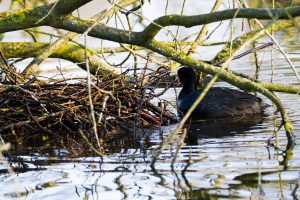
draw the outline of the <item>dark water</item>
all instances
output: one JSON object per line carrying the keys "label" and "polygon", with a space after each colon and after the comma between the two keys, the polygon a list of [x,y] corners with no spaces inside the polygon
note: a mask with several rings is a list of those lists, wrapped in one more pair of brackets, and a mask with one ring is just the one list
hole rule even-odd
{"label": "dark water", "polygon": [[[117,141],[111,141],[111,152],[102,160],[98,156],[91,157],[81,156],[80,147],[76,144],[67,144],[69,148],[65,148],[57,141],[52,141],[46,137],[42,138],[36,137],[22,138],[22,143],[13,144],[12,154],[14,161],[12,166],[16,168],[14,176],[6,173],[4,164],[0,162],[0,199],[16,199],[18,194],[21,199],[121,199],[125,198],[130,199],[300,199],[300,193],[298,187],[300,176],[300,95],[278,94],[286,108],[293,123],[296,137],[296,145],[292,148],[288,148],[284,130],[280,130],[270,143],[269,140],[280,123],[280,118],[272,105],[266,111],[266,116],[230,122],[226,121],[216,123],[211,121],[192,123],[189,127],[189,132],[184,144],[177,154],[176,161],[172,164],[181,134],[176,139],[173,145],[167,148],[159,157],[153,168],[149,165],[152,159],[152,150],[158,147],[175,129],[176,125],[156,129],[148,130],[148,137],[134,141],[121,139]],[[278,51],[274,50],[272,56],[269,48],[259,52],[260,61],[262,66],[260,80],[265,81],[270,81],[272,72],[270,62],[273,56],[275,69],[273,78],[274,82],[294,84],[299,84],[288,64]],[[300,42],[297,36],[298,32],[295,28],[275,34],[287,52],[300,52]],[[253,74],[253,57],[249,56],[233,62],[232,67],[238,71]],[[299,54],[289,54],[299,74],[300,72],[300,61]],[[169,90],[162,98],[175,103],[174,90]],[[215,85],[232,87],[220,82]],[[36,142],[44,145],[37,147]],[[268,100],[264,100],[270,104]]]}

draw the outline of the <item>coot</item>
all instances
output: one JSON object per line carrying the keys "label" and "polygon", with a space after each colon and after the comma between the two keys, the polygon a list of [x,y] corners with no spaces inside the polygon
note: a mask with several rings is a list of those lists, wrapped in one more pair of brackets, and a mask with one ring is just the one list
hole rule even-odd
{"label": "coot", "polygon": [[[261,99],[251,94],[227,88],[221,87],[212,87],[209,91],[204,98],[193,112],[192,117],[203,119],[237,117],[246,115],[250,115],[262,113],[264,106]],[[199,96],[203,90],[196,90],[196,75],[193,69],[189,67],[183,67],[178,70],[178,75],[179,81],[184,85],[178,97],[178,107],[180,115],[184,115],[196,100]]]}

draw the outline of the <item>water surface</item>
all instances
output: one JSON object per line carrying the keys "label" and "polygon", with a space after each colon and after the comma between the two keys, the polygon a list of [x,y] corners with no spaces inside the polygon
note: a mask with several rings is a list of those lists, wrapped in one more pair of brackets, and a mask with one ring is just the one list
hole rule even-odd
{"label": "water surface", "polygon": [[[8,174],[4,164],[0,163],[0,199],[14,199],[18,197],[25,199],[122,199],[235,199],[297,199],[300,195],[298,188],[300,177],[300,95],[278,94],[288,112],[295,129],[296,143],[294,147],[288,146],[284,130],[280,129],[276,136],[269,140],[280,123],[280,117],[275,111],[275,106],[270,106],[266,111],[266,115],[259,118],[248,119],[236,122],[215,122],[211,121],[191,123],[188,127],[188,134],[184,144],[175,156],[180,137],[160,155],[154,166],[149,165],[153,157],[153,152],[175,129],[177,125],[173,125],[147,130],[146,136],[137,139],[125,138],[109,142],[107,156],[102,159],[97,156],[89,156],[80,150],[80,146],[71,142],[63,145],[60,141],[52,140],[46,137],[33,136],[12,140],[12,149],[9,154],[12,158],[12,165],[15,169],[15,175]],[[281,54],[275,50],[265,49],[259,52],[261,66],[260,81],[271,81],[299,85],[291,69]],[[287,31],[277,32],[276,37],[288,52],[300,52],[296,28]],[[232,68],[238,71],[249,74],[254,73],[253,56],[249,55],[232,63]],[[176,105],[175,90],[170,90],[161,97]],[[299,74],[300,64],[299,54],[289,54]],[[274,74],[272,79],[271,58],[274,58]],[[210,57],[216,51],[209,51],[208,55],[204,55],[200,58]],[[231,86],[219,81],[216,86]],[[264,102],[271,104],[265,97]]]}

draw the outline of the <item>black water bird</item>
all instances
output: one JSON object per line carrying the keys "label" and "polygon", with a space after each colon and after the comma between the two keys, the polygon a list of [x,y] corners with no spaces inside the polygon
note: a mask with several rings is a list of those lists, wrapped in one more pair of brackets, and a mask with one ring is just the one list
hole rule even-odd
{"label": "black water bird", "polygon": [[[228,118],[246,116],[257,114],[261,114],[265,106],[260,98],[250,94],[236,90],[231,89],[223,87],[212,87],[208,92],[205,97],[197,107],[192,114],[193,118],[205,119],[220,118]],[[181,116],[185,114],[199,96],[204,89],[196,90],[196,75],[193,69],[189,67],[183,67],[178,70],[178,75],[179,81],[184,85],[178,97],[178,109]]]}

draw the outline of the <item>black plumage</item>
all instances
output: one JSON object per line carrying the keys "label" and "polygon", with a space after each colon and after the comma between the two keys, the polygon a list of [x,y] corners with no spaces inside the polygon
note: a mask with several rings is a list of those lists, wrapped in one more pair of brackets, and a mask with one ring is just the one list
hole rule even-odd
{"label": "black plumage", "polygon": [[[258,114],[263,112],[264,105],[259,97],[243,92],[223,87],[212,87],[208,92],[205,97],[194,111],[191,117],[204,118],[202,119],[213,118],[221,118],[236,117],[240,116]],[[184,115],[196,100],[199,96],[203,90],[202,89],[198,90],[195,89],[196,83],[196,75],[193,69],[189,67],[183,67],[178,70],[178,77],[180,81],[183,85],[183,87],[178,97],[178,108],[180,113]]]}

